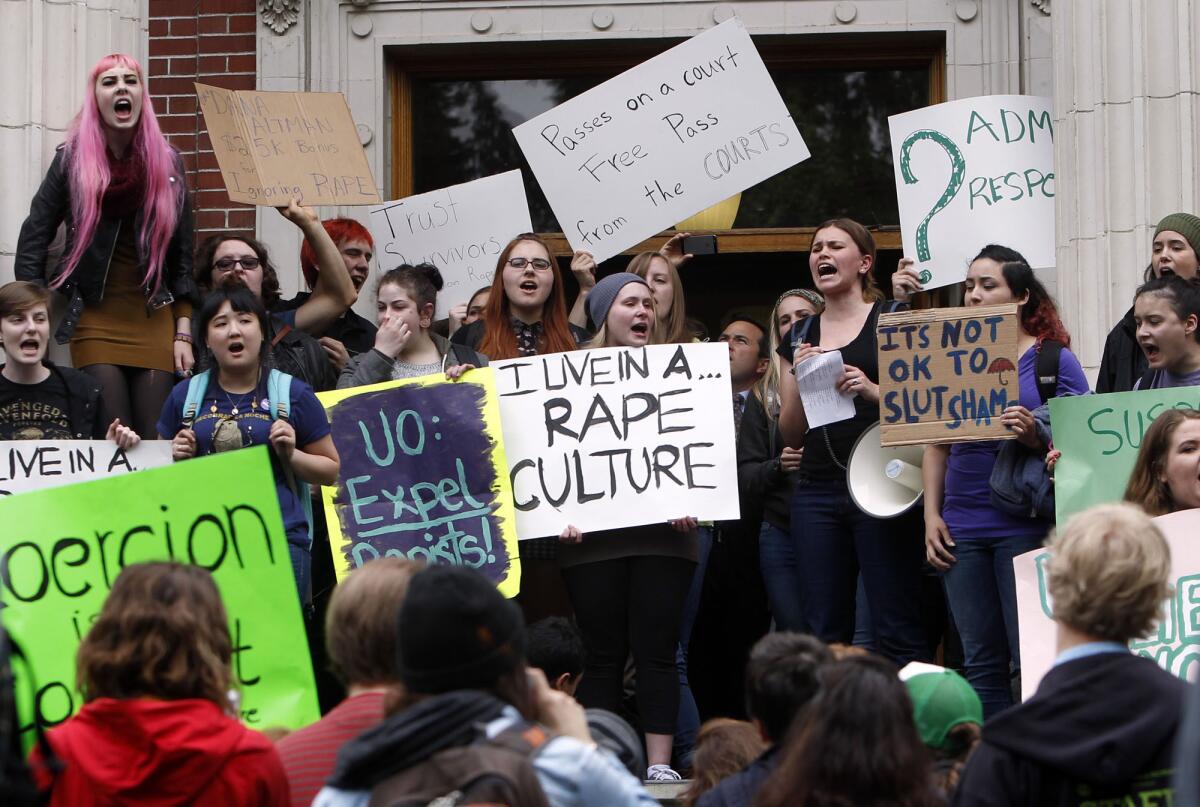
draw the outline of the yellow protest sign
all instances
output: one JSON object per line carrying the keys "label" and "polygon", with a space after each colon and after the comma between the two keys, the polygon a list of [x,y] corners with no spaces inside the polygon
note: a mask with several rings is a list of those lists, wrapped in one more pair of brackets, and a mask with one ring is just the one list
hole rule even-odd
{"label": "yellow protest sign", "polygon": [[440,374],[322,393],[318,396],[327,412],[342,465],[336,486],[322,488],[335,570],[339,580],[354,568],[379,557],[390,556],[475,568],[492,579],[506,597],[519,592],[521,568],[517,548],[516,517],[502,437],[499,406],[493,371],[485,368],[471,371],[463,381],[450,382]]}

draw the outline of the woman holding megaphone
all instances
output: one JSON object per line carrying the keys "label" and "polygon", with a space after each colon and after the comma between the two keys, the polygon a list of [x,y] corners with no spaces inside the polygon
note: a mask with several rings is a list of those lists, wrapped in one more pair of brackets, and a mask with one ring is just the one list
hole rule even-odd
{"label": "woman holding megaphone", "polygon": [[793,369],[821,352],[839,350],[845,363],[839,390],[856,394],[854,418],[810,429],[796,383],[781,383],[779,427],[787,446],[804,449],[792,511],[791,527],[798,567],[803,571],[804,617],[813,633],[824,642],[850,643],[854,637],[857,581],[861,572],[879,652],[901,665],[930,656],[919,615],[921,555],[920,544],[897,535],[889,522],[868,515],[857,507],[850,495],[845,471],[856,439],[879,418],[879,399],[876,324],[883,300],[872,275],[876,252],[874,239],[863,225],[848,219],[833,219],[818,226],[810,251],[809,266],[817,291],[825,297],[825,310],[798,323],[778,351]]}
{"label": "woman holding megaphone", "polygon": [[[1020,668],[1013,557],[1039,547],[1053,523],[1050,519],[1013,515],[994,506],[990,482],[1002,441],[979,441],[925,447],[923,467],[927,560],[942,572],[946,594],[963,643],[966,677],[980,696],[986,719],[1013,704],[1009,667]],[[1019,404],[1007,407],[1000,419],[1025,449],[1045,455],[1048,449],[1033,411],[1046,402],[1039,387],[1038,356],[1044,350],[1061,350],[1052,397],[1088,393],[1088,384],[1077,358],[1067,349],[1070,339],[1059,317],[1055,303],[1021,254],[1005,246],[987,245],[970,264],[964,288],[967,307],[1013,303],[1018,304]]]}

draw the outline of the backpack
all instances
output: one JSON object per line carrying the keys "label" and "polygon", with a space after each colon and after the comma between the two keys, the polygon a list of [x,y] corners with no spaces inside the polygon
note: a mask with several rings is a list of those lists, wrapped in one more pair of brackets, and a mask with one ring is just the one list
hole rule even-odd
{"label": "backpack", "polygon": [[534,723],[521,722],[491,738],[482,738],[468,745],[445,749],[376,785],[371,792],[369,807],[453,807],[466,806],[549,807],[549,802],[539,783],[532,761],[550,738],[541,727]]}
{"label": "backpack", "polygon": [[1062,342],[1051,339],[1043,339],[1040,350],[1036,353],[1036,366],[1035,370],[1038,394],[1042,404],[1048,403],[1050,399],[1057,397],[1057,387],[1060,365],[1061,353],[1065,346]]}
{"label": "backpack", "polygon": [[[267,381],[267,399],[270,404],[270,411],[273,420],[288,420],[290,404],[290,395],[293,376],[276,369],[270,369]],[[187,428],[191,428],[204,398],[210,378],[211,370],[205,370],[190,377],[182,414],[183,425]],[[298,497],[307,522],[310,542],[313,535],[313,520],[312,502],[309,484],[296,477],[291,467],[285,463],[280,463],[287,485]]]}

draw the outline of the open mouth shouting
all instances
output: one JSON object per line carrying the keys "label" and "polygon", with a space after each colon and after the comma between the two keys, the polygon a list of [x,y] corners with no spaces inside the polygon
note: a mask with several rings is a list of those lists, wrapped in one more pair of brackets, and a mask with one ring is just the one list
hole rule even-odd
{"label": "open mouth shouting", "polygon": [[117,120],[124,122],[131,120],[133,116],[133,102],[128,98],[123,97],[117,99],[114,103],[114,114]]}
{"label": "open mouth shouting", "polygon": [[827,261],[823,261],[817,265],[817,274],[819,278],[836,276],[838,272],[836,265],[834,263]]}
{"label": "open mouth shouting", "polygon": [[1148,339],[1142,339],[1139,343],[1151,366],[1157,368],[1161,366],[1163,360],[1161,351],[1155,342]]}
{"label": "open mouth shouting", "polygon": [[31,337],[20,340],[19,344],[19,350],[22,356],[31,359],[38,359],[40,356],[42,345],[41,341],[36,338]]}
{"label": "open mouth shouting", "polygon": [[232,359],[236,359],[241,358],[245,353],[245,344],[240,340],[235,340],[230,342],[227,349]]}

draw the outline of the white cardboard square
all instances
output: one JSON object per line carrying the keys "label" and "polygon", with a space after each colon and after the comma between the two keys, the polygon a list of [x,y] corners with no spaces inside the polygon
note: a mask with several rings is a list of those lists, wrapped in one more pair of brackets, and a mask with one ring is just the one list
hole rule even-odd
{"label": "white cardboard square", "polygon": [[1036,96],[1000,95],[962,99],[888,117],[905,256],[913,258],[927,290],[963,281],[969,261],[988,243],[1006,245],[1022,253],[1034,269],[1055,266],[1055,236],[1053,128],[1050,99]]}
{"label": "white cardboard square", "polygon": [[518,536],[522,540],[559,535],[569,523],[587,532],[656,523],[687,516],[714,520],[739,518],[735,441],[728,350],[724,345],[695,343],[634,348],[604,348],[491,362],[496,375],[505,448],[517,511]]}
{"label": "white cardboard square", "polygon": [[436,316],[442,318],[455,304],[467,302],[474,291],[491,283],[499,254],[513,237],[532,230],[523,181],[519,169],[385,203],[369,210],[369,229],[376,244],[376,256],[382,272],[404,264],[432,263],[440,270],[445,286],[438,296]]}
{"label": "white cardboard square", "polygon": [[513,129],[516,138],[573,249],[590,251],[598,262],[604,260],[694,214],[805,160],[810,153],[740,19],[732,18]]}

